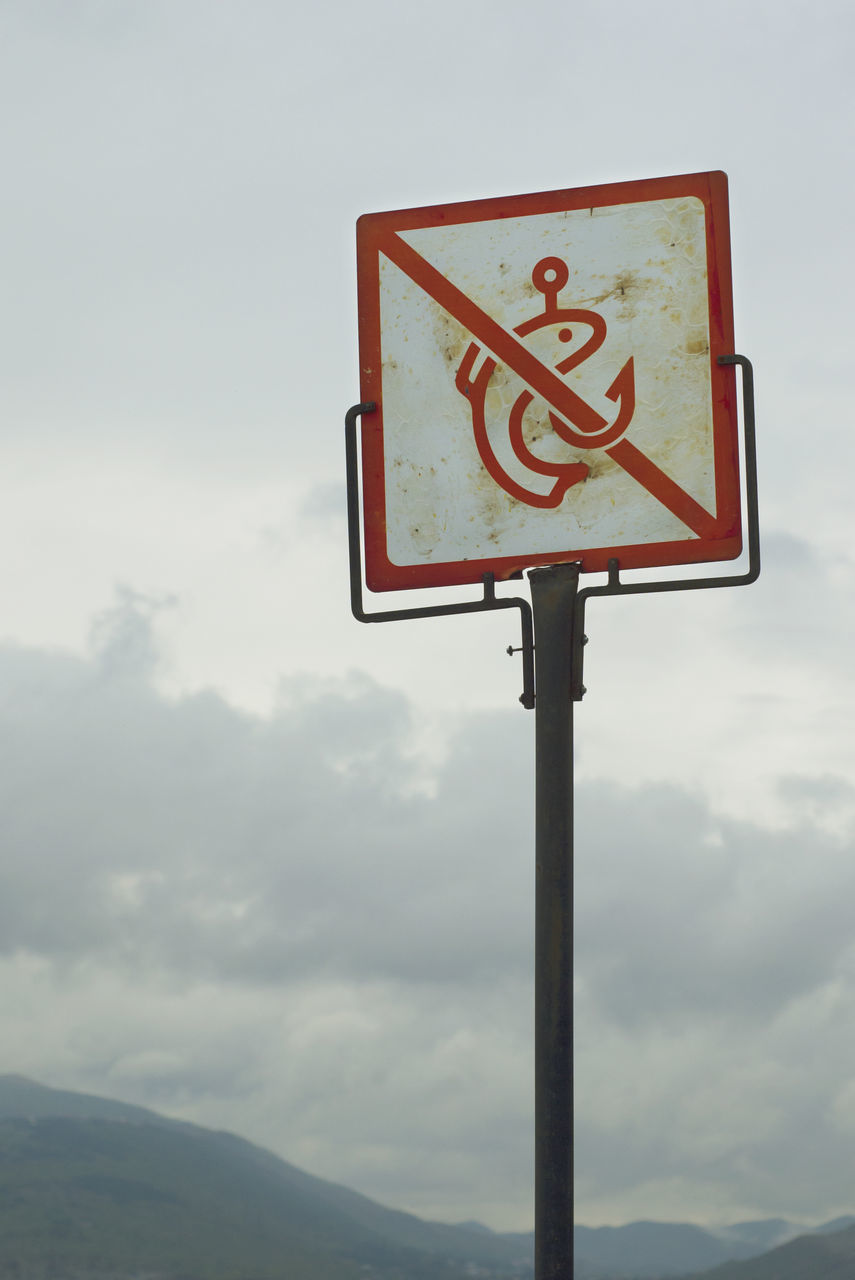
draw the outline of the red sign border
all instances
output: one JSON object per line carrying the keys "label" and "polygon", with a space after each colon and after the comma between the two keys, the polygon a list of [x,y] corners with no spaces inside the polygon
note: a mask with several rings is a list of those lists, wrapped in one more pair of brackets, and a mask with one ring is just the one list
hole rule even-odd
{"label": "red sign border", "polygon": [[[357,221],[357,269],[359,328],[360,388],[362,401],[377,403],[377,410],[362,417],[362,476],[366,582],[370,590],[381,591],[477,583],[489,572],[499,581],[517,576],[534,565],[578,561],[583,572],[605,571],[610,558],[618,557],[621,569],[650,568],[735,559],[742,551],[737,408],[735,374],[732,366],[718,366],[718,356],[734,353],[733,311],[727,175],[718,171],[512,196],[362,215]],[[710,374],[712,395],[716,518],[709,536],[673,541],[527,555],[503,556],[402,566],[391,562],[387,553],[382,401],[382,351],[379,264],[383,241],[392,233],[414,229],[690,196],[698,197],[705,207],[710,335]]]}

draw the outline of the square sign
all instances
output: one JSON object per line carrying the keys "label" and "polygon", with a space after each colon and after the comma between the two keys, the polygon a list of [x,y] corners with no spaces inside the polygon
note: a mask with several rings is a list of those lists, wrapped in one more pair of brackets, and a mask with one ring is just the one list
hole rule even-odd
{"label": "square sign", "polygon": [[380,590],[477,582],[488,572],[503,580],[533,565],[579,560],[583,571],[602,571],[614,556],[622,569],[730,559],[741,552],[737,409],[733,369],[716,360],[734,352],[726,175],[716,172],[365,215],[357,222],[361,398],[378,406],[361,420],[366,577],[369,588]]}

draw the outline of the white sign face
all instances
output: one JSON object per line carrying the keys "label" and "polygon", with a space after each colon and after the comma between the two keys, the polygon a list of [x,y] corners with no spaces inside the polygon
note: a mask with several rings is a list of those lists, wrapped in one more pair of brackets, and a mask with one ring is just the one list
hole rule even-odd
{"label": "white sign face", "polygon": [[602,569],[613,555],[624,568],[727,558],[740,554],[735,396],[731,370],[718,367],[717,356],[732,352],[725,175],[713,174],[370,216],[359,223],[362,398],[379,406],[363,419],[363,467],[366,520],[366,567],[369,586],[381,589],[479,580],[486,571],[505,578],[532,564],[575,559],[586,569]]}

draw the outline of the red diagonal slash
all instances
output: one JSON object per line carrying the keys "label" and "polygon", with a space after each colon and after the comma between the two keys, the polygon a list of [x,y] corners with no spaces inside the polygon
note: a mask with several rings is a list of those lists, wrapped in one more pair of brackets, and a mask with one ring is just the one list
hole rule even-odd
{"label": "red diagonal slash", "polygon": [[615,461],[681,521],[701,538],[708,539],[717,537],[717,520],[711,515],[674,481],[626,438],[605,450]]}
{"label": "red diagonal slash", "polygon": [[[556,411],[583,432],[597,432],[607,426],[607,420],[600,415],[510,333],[405,242],[397,233],[389,232],[380,239],[379,249],[485,346],[503,361]],[[716,538],[717,520],[633,444],[625,439],[605,451],[631,476],[700,538]]]}
{"label": "red diagonal slash", "polygon": [[607,427],[607,421],[582,399],[558,376],[452,283],[396,234],[391,232],[380,240],[381,251],[518,375],[554,409],[582,431],[595,432]]}

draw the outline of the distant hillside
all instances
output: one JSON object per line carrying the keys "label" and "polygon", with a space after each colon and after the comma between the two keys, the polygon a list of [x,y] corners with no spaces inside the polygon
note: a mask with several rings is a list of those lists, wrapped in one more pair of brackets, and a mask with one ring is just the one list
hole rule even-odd
{"label": "distant hillside", "polygon": [[688,1224],[639,1221],[619,1227],[592,1228],[577,1226],[575,1234],[575,1249],[578,1259],[599,1275],[607,1276],[611,1279],[649,1277],[661,1280],[666,1277],[683,1277],[687,1272],[707,1269],[735,1258],[748,1258],[764,1250],[766,1243],[722,1237],[700,1227]]}
{"label": "distant hillside", "polygon": [[[664,1280],[710,1273],[718,1278],[720,1272],[714,1269],[725,1263],[755,1258],[773,1248],[806,1233],[806,1227],[779,1218],[755,1221],[744,1221],[712,1230],[688,1224],[645,1221],[636,1222],[618,1227],[576,1227],[576,1255],[578,1262],[591,1276],[611,1280]],[[855,1224],[855,1218],[845,1217],[812,1229],[818,1233],[832,1232]]]}
{"label": "distant hillside", "polygon": [[527,1246],[493,1233],[427,1223],[411,1215],[388,1210],[347,1189],[306,1174],[264,1150],[231,1135],[168,1121],[146,1110],[91,1097],[50,1090],[17,1077],[0,1077],[0,1279],[8,1280],[74,1280],[137,1277],[190,1280],[464,1280],[476,1275],[494,1280],[531,1275]]}
{"label": "distant hillside", "polygon": [[53,1089],[22,1076],[8,1074],[0,1076],[0,1118],[35,1119],[60,1116],[75,1119],[98,1119],[157,1125],[163,1127],[193,1131],[195,1126],[161,1116],[152,1110],[88,1094]]}
{"label": "distant hillside", "polygon": [[[21,1076],[0,1076],[0,1280],[476,1280],[531,1280],[533,1243],[531,1235],[499,1235],[476,1223],[448,1227],[385,1208],[352,1191],[308,1174],[236,1136],[165,1118],[152,1111],[94,1096],[49,1089]],[[576,1280],[677,1280],[855,1280],[855,1219],[842,1218],[767,1254],[767,1250],[800,1230],[784,1220],[739,1223],[714,1231],[679,1223],[635,1222],[622,1227],[576,1227]]]}
{"label": "distant hillside", "polygon": [[700,1275],[693,1274],[690,1280],[852,1280],[855,1275],[855,1226],[836,1232],[821,1232],[803,1236],[749,1261],[728,1264]]}

